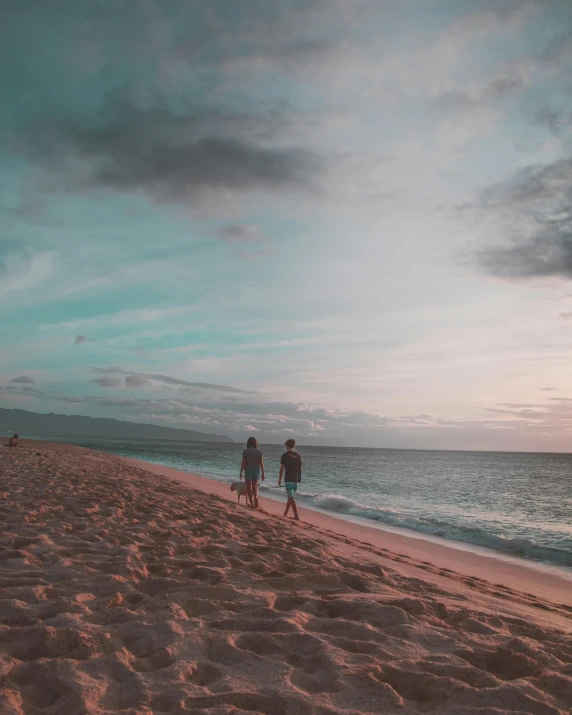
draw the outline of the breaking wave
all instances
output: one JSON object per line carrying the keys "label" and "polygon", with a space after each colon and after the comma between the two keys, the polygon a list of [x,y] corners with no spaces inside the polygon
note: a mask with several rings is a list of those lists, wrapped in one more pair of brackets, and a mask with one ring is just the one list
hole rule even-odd
{"label": "breaking wave", "polygon": [[298,497],[310,506],[330,512],[357,517],[434,536],[445,538],[500,551],[516,556],[572,567],[572,541],[563,537],[566,542],[562,548],[548,547],[535,543],[530,537],[510,536],[503,533],[492,533],[489,525],[477,526],[473,523],[469,525],[456,524],[432,517],[412,515],[389,507],[383,508],[368,506],[350,498],[335,494],[315,495],[299,492]]}

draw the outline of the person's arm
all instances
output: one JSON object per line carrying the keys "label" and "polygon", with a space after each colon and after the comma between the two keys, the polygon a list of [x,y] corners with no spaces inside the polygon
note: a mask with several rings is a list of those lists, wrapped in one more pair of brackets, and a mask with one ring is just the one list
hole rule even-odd
{"label": "person's arm", "polygon": [[278,486],[282,486],[282,479],[284,472],[284,465],[282,464],[281,463],[279,475],[279,479]]}
{"label": "person's arm", "polygon": [[261,476],[261,480],[264,481],[265,479],[265,475],[263,458],[261,455],[260,460]]}
{"label": "person's arm", "polygon": [[246,457],[243,456],[242,459],[240,471],[240,480],[244,479],[243,478],[243,472],[245,468],[246,464]]}

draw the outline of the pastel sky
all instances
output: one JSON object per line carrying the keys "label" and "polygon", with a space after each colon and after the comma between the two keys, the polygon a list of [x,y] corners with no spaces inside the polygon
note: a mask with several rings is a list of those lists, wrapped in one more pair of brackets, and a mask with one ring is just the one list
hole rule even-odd
{"label": "pastel sky", "polygon": [[568,0],[140,0],[113,3],[82,0],[7,0],[3,7],[0,49],[0,212],[0,404],[5,407],[133,420],[277,442],[293,435],[302,443],[428,448],[572,451],[572,6]]}

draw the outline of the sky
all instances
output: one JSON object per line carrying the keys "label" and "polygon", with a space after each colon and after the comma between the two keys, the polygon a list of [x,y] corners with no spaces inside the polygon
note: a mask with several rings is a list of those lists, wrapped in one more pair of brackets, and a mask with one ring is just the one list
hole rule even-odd
{"label": "sky", "polygon": [[137,0],[118,3],[80,0],[5,0],[0,36],[0,403],[1,407],[147,422],[275,443],[293,437],[303,444],[408,448],[572,451],[572,5],[566,0]]}

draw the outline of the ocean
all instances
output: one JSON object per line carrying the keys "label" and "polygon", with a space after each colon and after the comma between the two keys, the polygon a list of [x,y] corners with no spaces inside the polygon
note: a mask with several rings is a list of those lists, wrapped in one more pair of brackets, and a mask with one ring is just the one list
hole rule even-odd
{"label": "ocean", "polygon": [[[408,530],[430,538],[437,537],[572,569],[572,454],[429,451],[299,446],[304,461],[303,481],[297,494],[300,505],[354,520]],[[134,441],[74,438],[59,440],[122,456],[146,461],[230,483],[238,478],[243,444],[156,441]],[[267,476],[260,495],[284,500],[284,491],[277,488],[279,460],[284,448],[277,445],[262,445]]]}

